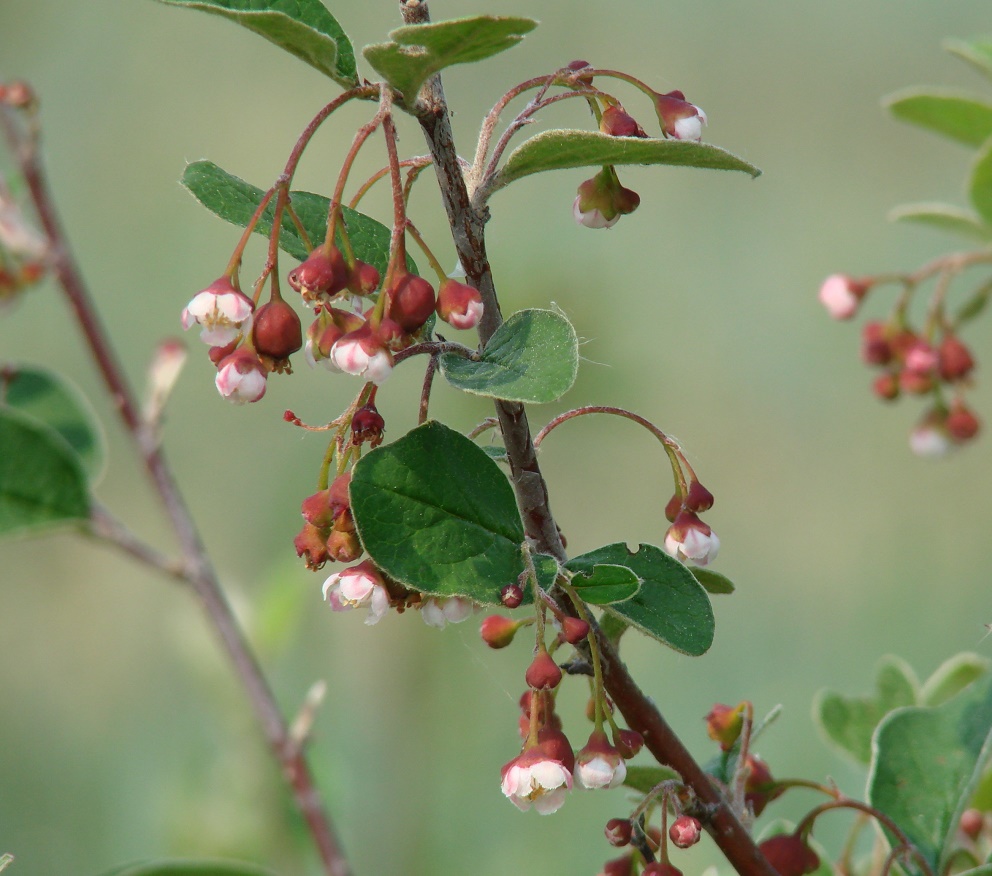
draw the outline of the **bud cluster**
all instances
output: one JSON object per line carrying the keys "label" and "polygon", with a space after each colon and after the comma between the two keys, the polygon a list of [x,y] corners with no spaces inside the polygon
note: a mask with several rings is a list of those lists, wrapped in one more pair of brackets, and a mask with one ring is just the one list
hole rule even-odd
{"label": "bud cluster", "polygon": [[712,494],[691,475],[684,494],[677,490],[666,505],[665,514],[671,525],[666,534],[664,545],[666,552],[682,562],[691,562],[705,567],[716,558],[721,542],[709,525],[702,521],[699,514],[710,509],[714,500]]}
{"label": "bud cluster", "polygon": [[[919,456],[939,457],[956,447],[970,442],[980,431],[980,421],[964,401],[964,391],[971,386],[975,361],[969,348],[958,336],[956,328],[941,319],[930,319],[924,331],[916,331],[909,325],[904,307],[900,305],[886,321],[871,320],[864,324],[861,335],[861,358],[865,364],[879,372],[872,382],[872,392],[882,401],[893,401],[902,396],[915,396],[931,399],[931,404],[911,432],[910,447]],[[847,320],[854,316],[875,281],[836,274],[827,278],[821,286],[820,300],[835,319]]]}

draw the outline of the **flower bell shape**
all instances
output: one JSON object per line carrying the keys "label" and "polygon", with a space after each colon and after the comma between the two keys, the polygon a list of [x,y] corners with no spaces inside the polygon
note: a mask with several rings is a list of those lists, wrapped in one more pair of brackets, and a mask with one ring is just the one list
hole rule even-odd
{"label": "flower bell shape", "polygon": [[475,605],[471,600],[458,596],[447,598],[431,598],[425,601],[421,608],[421,617],[427,625],[439,629],[443,629],[447,623],[459,623],[467,619],[474,611]]}
{"label": "flower bell shape", "polygon": [[719,539],[709,526],[701,521],[695,513],[688,511],[682,511],[677,515],[675,520],[669,528],[663,545],[667,553],[682,562],[692,562],[700,566],[704,566],[711,562],[717,555],[720,545]]}
{"label": "flower bell shape", "polygon": [[241,347],[218,362],[218,370],[215,380],[216,387],[224,398],[237,404],[243,404],[257,402],[264,396],[266,390],[267,372],[256,354],[251,350]]}
{"label": "flower bell shape", "polygon": [[578,786],[588,789],[613,788],[622,784],[626,776],[626,765],[619,751],[611,744],[603,730],[592,732],[585,747],[576,754],[574,776]]}
{"label": "flower bell shape", "polygon": [[635,119],[628,114],[620,107],[616,105],[609,105],[603,111],[600,123],[600,132],[613,136],[646,138],[647,135]]}
{"label": "flower bell shape", "polygon": [[483,312],[483,304],[480,293],[472,287],[448,277],[439,287],[437,299],[436,312],[440,318],[456,329],[470,329],[475,327],[481,319]]}
{"label": "flower bell shape", "polygon": [[270,359],[274,370],[279,371],[289,370],[289,357],[303,347],[302,327],[300,318],[291,305],[279,298],[274,298],[260,308],[255,312],[252,329],[252,338],[256,352],[261,356]]}
{"label": "flower bell shape", "polygon": [[858,310],[860,303],[868,289],[867,285],[856,280],[845,274],[833,274],[826,278],[819,289],[819,299],[831,317],[837,320],[846,320],[852,318]]}
{"label": "flower bell shape", "polygon": [[368,614],[365,621],[366,625],[375,625],[389,609],[389,597],[379,572],[369,560],[358,565],[334,574],[327,578],[323,586],[324,597],[334,611],[343,611],[368,606]]}
{"label": "flower bell shape", "polygon": [[685,95],[680,91],[674,90],[665,94],[655,94],[655,106],[661,127],[666,136],[675,139],[701,141],[702,129],[707,123],[707,117],[704,111],[697,106],[685,100]]}
{"label": "flower bell shape", "polygon": [[552,758],[540,744],[528,749],[505,765],[501,771],[501,788],[505,796],[522,811],[526,811],[533,806],[540,815],[550,814],[561,808],[569,791],[573,785],[572,774],[561,761]]}
{"label": "flower bell shape", "polygon": [[345,334],[335,342],[331,350],[331,356],[335,366],[345,373],[360,376],[379,385],[387,379],[393,369],[393,357],[377,335],[366,323],[360,328]]}
{"label": "flower bell shape", "polygon": [[415,332],[423,326],[435,310],[436,298],[434,289],[428,281],[416,275],[404,273],[396,278],[388,292],[388,305],[386,315],[395,322],[406,332]]}
{"label": "flower bell shape", "polygon": [[594,229],[611,227],[618,221],[620,216],[633,212],[639,205],[640,199],[635,191],[622,187],[613,165],[607,165],[594,177],[580,184],[577,196],[573,204],[573,216],[578,224]]}
{"label": "flower bell shape", "polygon": [[305,302],[312,303],[325,297],[329,298],[344,290],[349,282],[349,272],[342,253],[334,246],[318,246],[309,255],[305,261],[291,271],[288,276],[288,282],[293,289],[301,294]]}
{"label": "flower bell shape", "polygon": [[181,317],[183,327],[187,330],[197,323],[201,326],[200,340],[209,345],[223,347],[235,341],[239,335],[250,327],[254,306],[251,299],[233,286],[228,277],[221,277],[193,297],[184,310]]}

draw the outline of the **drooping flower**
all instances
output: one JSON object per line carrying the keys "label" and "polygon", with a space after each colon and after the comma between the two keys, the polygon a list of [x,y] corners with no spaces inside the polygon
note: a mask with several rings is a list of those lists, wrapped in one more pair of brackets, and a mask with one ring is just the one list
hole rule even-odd
{"label": "drooping flower", "polygon": [[522,811],[526,811],[532,806],[542,815],[550,814],[558,810],[563,804],[568,791],[572,788],[573,782],[571,773],[560,761],[549,756],[540,744],[530,748],[504,766],[501,771],[501,786],[503,794]]}
{"label": "drooping flower", "polygon": [[237,404],[245,404],[259,401],[265,394],[267,382],[267,372],[256,354],[252,350],[242,347],[235,350],[219,362],[215,383],[218,390],[224,398]]}
{"label": "drooping flower", "polygon": [[867,291],[867,286],[844,274],[835,274],[826,278],[821,286],[819,293],[819,299],[832,318],[839,320],[846,320],[852,318],[857,311],[861,301]]}
{"label": "drooping flower", "polygon": [[379,385],[387,379],[392,370],[393,360],[391,353],[367,324],[354,331],[348,332],[335,342],[331,350],[331,357],[334,363],[341,371],[360,376]]}
{"label": "drooping flower", "polygon": [[472,287],[448,277],[439,287],[436,311],[440,318],[455,328],[460,329],[470,329],[475,327],[481,319],[483,311],[483,303],[479,292]]}
{"label": "drooping flower", "polygon": [[668,554],[683,562],[692,562],[703,567],[716,558],[720,545],[719,539],[709,526],[700,520],[694,512],[682,511],[677,515],[675,520],[669,528],[663,545]]}
{"label": "drooping flower", "polygon": [[445,599],[431,598],[424,602],[421,608],[421,617],[428,626],[443,629],[447,623],[459,623],[467,619],[473,612],[475,605],[471,600],[456,596]]}
{"label": "drooping flower", "polygon": [[663,94],[654,95],[656,110],[662,130],[668,137],[681,140],[701,140],[703,126],[707,123],[707,117],[704,111],[697,106],[685,100],[683,92],[676,90]]}
{"label": "drooping flower", "polygon": [[368,615],[365,621],[366,625],[375,625],[389,609],[389,597],[378,570],[367,560],[361,564],[334,574],[327,578],[323,586],[324,597],[334,611],[344,611],[364,606],[368,606]]}
{"label": "drooping flower", "polygon": [[211,346],[225,346],[236,340],[239,334],[249,331],[254,306],[252,300],[233,286],[227,277],[221,277],[205,289],[195,295],[182,312],[182,326],[187,330],[197,323],[201,326],[200,340]]}
{"label": "drooping flower", "polygon": [[626,776],[626,765],[619,751],[611,745],[603,730],[592,732],[585,747],[576,754],[575,763],[575,779],[579,786],[588,789],[613,788],[622,784]]}

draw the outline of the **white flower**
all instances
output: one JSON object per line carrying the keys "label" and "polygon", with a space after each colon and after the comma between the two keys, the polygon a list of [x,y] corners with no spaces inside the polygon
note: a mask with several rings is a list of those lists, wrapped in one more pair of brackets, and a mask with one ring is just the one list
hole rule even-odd
{"label": "white flower", "polygon": [[945,430],[941,430],[931,423],[922,423],[911,431],[909,441],[911,450],[915,455],[926,458],[940,458],[948,454],[952,447],[951,442]]}
{"label": "white flower", "polygon": [[668,554],[682,562],[693,562],[703,567],[716,558],[720,545],[719,539],[709,526],[701,521],[696,514],[686,511],[681,511],[667,532],[664,547]]}
{"label": "white flower", "polygon": [[696,114],[675,120],[674,125],[674,135],[675,139],[700,141],[702,136],[702,127],[707,124],[707,118],[705,112],[701,109],[693,105]]}
{"label": "white flower", "polygon": [[343,336],[331,347],[331,356],[335,366],[345,373],[361,376],[379,385],[387,379],[393,369],[393,357],[366,325]]}
{"label": "white flower", "polygon": [[605,734],[601,731],[593,731],[586,745],[576,756],[575,767],[575,780],[579,786],[588,789],[613,788],[623,783],[627,773],[626,765],[619,751],[610,744]]}
{"label": "white flower", "polygon": [[251,299],[233,287],[227,278],[220,278],[193,298],[182,312],[182,326],[187,330],[197,323],[201,326],[200,340],[212,346],[225,346],[236,340],[239,334],[249,332],[254,305]]}
{"label": "white flower", "polygon": [[215,383],[217,389],[224,398],[237,404],[251,403],[260,400],[265,395],[267,380],[267,373],[254,352],[242,347],[232,353],[219,362]]}
{"label": "white flower", "polygon": [[324,597],[334,611],[344,611],[368,605],[368,615],[365,621],[367,625],[375,625],[389,609],[389,597],[379,575],[370,562],[366,561],[358,565],[334,574],[327,578],[323,586]]}
{"label": "white flower", "polygon": [[573,783],[571,773],[562,763],[547,756],[539,746],[535,746],[503,766],[501,787],[505,796],[522,811],[526,811],[533,805],[537,812],[542,815],[554,813],[563,805],[565,798]]}
{"label": "white flower", "polygon": [[475,607],[474,603],[470,600],[462,597],[452,597],[445,599],[431,598],[424,602],[421,608],[421,615],[424,621],[428,626],[443,629],[447,623],[458,623],[463,621],[471,615]]}

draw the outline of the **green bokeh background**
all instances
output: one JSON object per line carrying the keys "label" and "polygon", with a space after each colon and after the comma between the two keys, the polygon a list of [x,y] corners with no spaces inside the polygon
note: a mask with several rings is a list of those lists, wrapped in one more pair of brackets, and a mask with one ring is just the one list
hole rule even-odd
{"label": "green bokeh background", "polygon": [[[462,150],[469,154],[480,116],[509,84],[579,57],[632,71],[662,91],[681,87],[711,118],[706,138],[762,166],[762,178],[702,171],[629,169],[620,178],[642,195],[641,209],[607,233],[576,227],[569,210],[583,171],[551,173],[497,194],[488,239],[506,310],[557,303],[585,338],[580,380],[562,404],[533,410],[538,425],[566,406],[606,402],[634,408],[680,438],[718,503],[708,517],[724,543],[717,569],[735,578],[738,594],[716,599],[717,642],[696,660],[630,640],[627,657],[637,676],[701,758],[711,753],[701,718],[715,701],[753,700],[760,713],[781,702],[784,715],[758,746],[777,776],[833,776],[852,794],[862,793],[864,774],[825,749],[808,715],[817,688],[867,692],[874,662],[888,651],[905,655],[924,676],[954,651],[977,648],[992,611],[988,603],[989,438],[936,465],[910,456],[906,438],[920,405],[880,406],[870,395],[854,326],[831,323],[815,300],[818,283],[833,270],[863,273],[911,268],[957,244],[934,233],[885,223],[890,206],[920,199],[963,201],[966,151],[886,118],[879,97],[913,83],[984,88],[976,74],[940,50],[939,40],[992,31],[987,2],[900,3],[686,0],[593,4],[491,0],[485,12],[533,15],[543,23],[520,47],[481,66],[451,70],[446,85]],[[519,814],[498,792],[498,768],[517,752],[516,710],[528,648],[489,652],[470,623],[438,633],[406,614],[367,629],[358,616],[332,616],[320,599],[321,576],[305,572],[291,551],[300,499],[312,490],[323,446],[280,420],[285,407],[316,423],[336,415],[358,383],[311,372],[273,381],[264,404],[235,409],[216,398],[210,365],[193,338],[189,363],[169,410],[165,443],[206,541],[288,712],[295,711],[315,679],[329,685],[312,746],[313,762],[358,874],[593,873],[610,853],[598,826],[627,807],[622,792],[573,796],[553,818]],[[0,851],[15,853],[14,875],[94,874],[129,859],[168,855],[229,855],[265,863],[281,874],[318,871],[239,690],[188,592],[72,534],[0,544]],[[298,132],[335,86],[263,40],[222,20],[137,0],[5,0],[0,6],[0,76],[28,78],[42,97],[47,161],[75,250],[136,383],[159,339],[177,333],[180,307],[221,272],[238,235],[197,207],[176,183],[185,161],[206,157],[261,186],[275,178]],[[617,540],[660,542],[671,477],[655,442],[626,422],[588,418],[556,433],[542,453],[556,513],[575,553]],[[0,315],[0,358],[45,364],[73,376],[107,425],[111,465],[98,491],[102,501],[163,550],[174,547],[56,289],[46,285]],[[362,108],[347,111],[317,139],[299,177],[300,186],[327,192]],[[332,8],[360,46],[398,23],[394,2],[340,2]],[[379,396],[391,438],[413,425],[419,381],[413,365],[397,372]],[[446,262],[454,260],[432,182],[425,178],[414,198],[417,221]],[[487,415],[487,405],[438,385],[433,412],[463,429]],[[581,693],[564,696],[565,729],[582,744]],[[718,859],[706,842],[679,859],[689,875]],[[992,340],[992,319],[966,332],[984,365]],[[477,3],[436,0],[435,19],[478,12]],[[798,793],[768,811],[796,818],[811,802]],[[973,405],[988,420],[992,396],[980,370]],[[408,124],[401,133],[404,152],[423,153],[419,132]],[[550,113],[551,123],[585,124],[577,106]],[[838,815],[819,835],[830,845],[844,828]],[[647,124],[652,114],[630,94],[627,107]]]}

